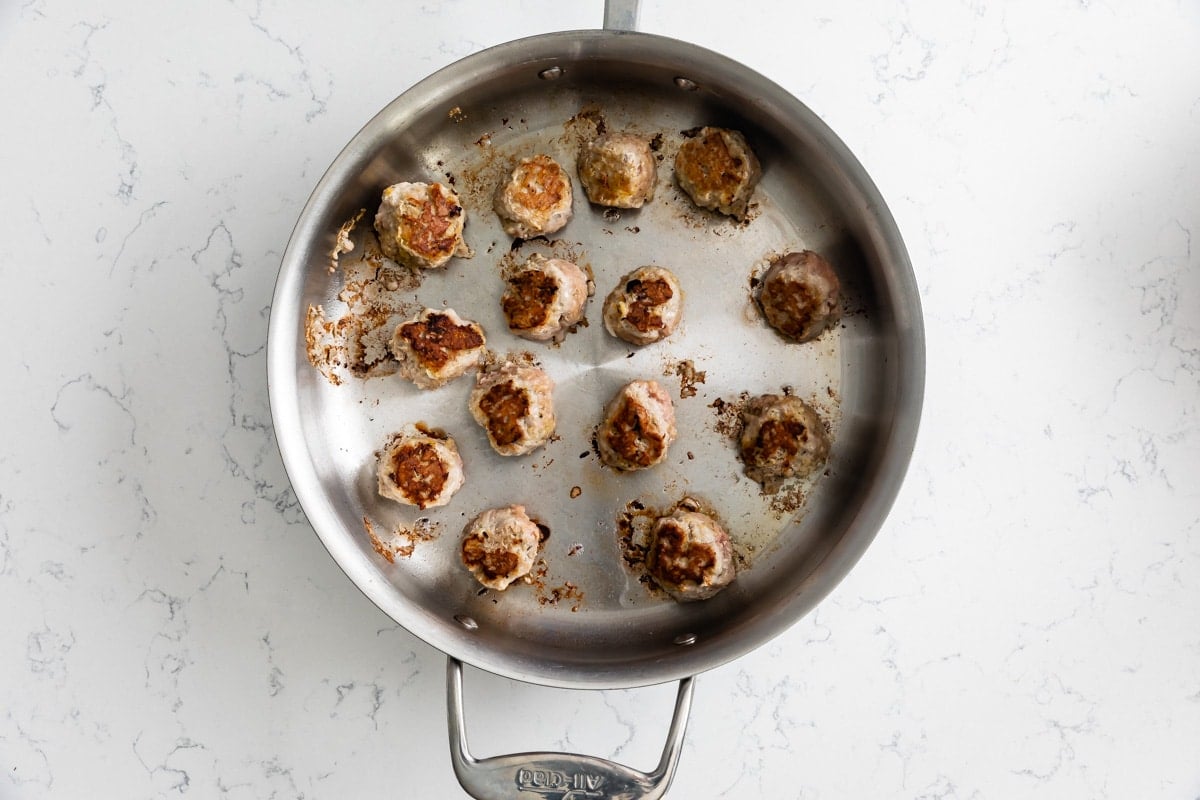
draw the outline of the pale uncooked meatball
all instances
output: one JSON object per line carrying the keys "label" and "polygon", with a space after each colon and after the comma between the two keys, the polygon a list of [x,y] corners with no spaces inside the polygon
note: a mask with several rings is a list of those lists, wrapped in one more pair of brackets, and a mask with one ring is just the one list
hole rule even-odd
{"label": "pale uncooked meatball", "polygon": [[651,531],[652,540],[647,560],[649,572],[657,584],[678,601],[684,602],[702,600],[712,597],[732,582],[736,576],[735,558],[729,536],[716,520],[702,512],[679,509],[669,515],[658,518]]}
{"label": "pale uncooked meatball", "polygon": [[681,145],[675,160],[675,175],[680,186],[699,207],[717,211],[741,220],[745,218],[750,199],[761,174],[761,168],[757,158],[740,132],[721,128],[705,127]]}
{"label": "pale uncooked meatball", "polygon": [[764,492],[776,492],[784,479],[795,477],[802,478],[812,474],[825,464],[830,450],[829,434],[825,424],[815,410],[801,399],[792,396],[768,394],[752,398],[742,411],[743,426],[739,441],[740,453],[746,475],[763,486]]}
{"label": "pale uncooked meatball", "polygon": [[603,206],[630,209],[640,208],[647,202],[653,199],[657,174],[655,158],[646,139],[633,134],[619,133],[604,136],[583,145],[578,158],[578,173],[590,202]]}
{"label": "pale uncooked meatball", "polygon": [[813,251],[806,250],[801,252],[790,252],[773,261],[762,280],[758,296],[758,303],[768,323],[785,338],[800,343],[811,341],[835,325],[840,317],[840,282],[826,260]]}
{"label": "pale uncooked meatball", "polygon": [[480,372],[470,398],[470,410],[476,421],[483,427],[494,450],[502,456],[523,456],[546,444],[554,434],[556,423],[553,401],[553,381],[543,370],[530,366],[510,365]]}
{"label": "pale uncooked meatball", "polygon": [[478,364],[486,351],[486,342],[482,328],[476,323],[463,319],[452,309],[436,310],[427,307],[416,317],[397,326],[390,343],[390,348],[400,365],[400,375],[424,389],[437,388],[458,377]]}
{"label": "pale uncooked meatball", "polygon": [[522,268],[508,279],[501,303],[510,331],[524,338],[539,341],[553,340],[562,341],[569,328],[582,320],[588,296],[588,279],[586,274],[572,262],[557,258],[548,259],[536,254],[529,258]]}
{"label": "pale uncooked meatball", "polygon": [[534,565],[542,539],[542,532],[520,504],[487,510],[475,518],[466,526],[461,550],[462,562],[483,586],[502,591],[512,583],[528,574]]}
{"label": "pale uncooked meatball", "polygon": [[446,505],[464,483],[463,463],[453,438],[433,436],[414,429],[408,429],[390,437],[378,454],[377,477],[378,491],[381,496],[422,509]]}
{"label": "pale uncooked meatball", "polygon": [[609,333],[632,344],[641,345],[653,343],[670,335],[678,325],[682,315],[683,293],[676,277],[669,270],[655,266],[644,266],[624,275],[605,301],[602,314],[605,327]]}
{"label": "pale uncooked meatball", "polygon": [[572,217],[572,187],[568,173],[551,157],[541,154],[522,159],[505,182],[498,187],[494,200],[494,209],[501,219],[503,228],[508,235],[520,238],[528,238],[553,233],[564,227]]}
{"label": "pale uncooked meatball", "polygon": [[625,385],[610,401],[605,408],[603,420],[597,431],[596,444],[602,461],[607,465],[621,471],[631,471],[649,468],[662,462],[667,457],[668,449],[677,435],[673,404],[667,391],[657,382],[650,380],[635,380]]}
{"label": "pale uncooked meatball", "polygon": [[463,238],[465,211],[456,194],[448,187],[440,183],[402,182],[386,187],[374,223],[383,253],[390,258],[414,268],[438,268],[443,266],[454,256],[467,256],[471,254]]}

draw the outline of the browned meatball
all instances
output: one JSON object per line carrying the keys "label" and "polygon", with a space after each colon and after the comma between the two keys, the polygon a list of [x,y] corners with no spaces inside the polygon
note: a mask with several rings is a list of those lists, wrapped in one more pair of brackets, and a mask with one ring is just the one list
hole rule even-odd
{"label": "browned meatball", "polygon": [[426,308],[416,317],[397,326],[390,344],[391,351],[400,363],[400,374],[421,388],[428,389],[437,388],[460,376],[479,363],[486,349],[486,343],[482,328],[476,323],[463,319],[452,309],[439,310]]}
{"label": "browned meatball", "polygon": [[378,456],[377,477],[378,491],[381,496],[422,509],[446,505],[454,494],[464,483],[463,463],[453,439],[448,436],[439,438],[413,429],[409,429],[391,436]]}
{"label": "browned meatball", "polygon": [[440,183],[402,182],[387,187],[383,192],[382,201],[374,222],[382,250],[385,255],[403,264],[417,268],[438,268],[443,266],[454,256],[470,256],[470,251],[463,239],[465,212],[456,194],[448,187]]}
{"label": "browned meatball", "polygon": [[518,336],[537,341],[553,340],[562,341],[569,328],[582,320],[588,296],[588,277],[575,263],[560,259],[548,259],[534,253],[521,269],[508,279],[505,291],[501,298],[501,305],[510,330]]}
{"label": "browned meatball", "polygon": [[680,186],[699,207],[716,211],[741,219],[745,218],[750,198],[761,175],[761,166],[740,131],[705,126],[696,136],[685,141],[678,151],[675,162],[675,175]]}
{"label": "browned meatball", "polygon": [[540,154],[520,161],[506,181],[499,186],[494,198],[494,209],[501,219],[504,230],[508,235],[521,238],[529,238],[556,232],[566,225],[572,217],[572,187],[568,173],[551,157]]}
{"label": "browned meatball", "polygon": [[676,277],[669,270],[654,266],[644,266],[624,275],[606,299],[603,308],[603,319],[607,332],[634,345],[645,345],[667,337],[675,330],[682,316],[683,292]]}
{"label": "browned meatball", "polygon": [[603,206],[636,209],[653,199],[657,172],[655,159],[646,139],[626,132],[602,136],[584,145],[578,158],[579,175],[590,202]]}
{"label": "browned meatball", "polygon": [[836,324],[840,317],[840,282],[825,258],[812,251],[806,250],[801,252],[790,252],[774,260],[763,278],[758,295],[758,303],[768,323],[785,338],[800,343],[811,341]]}
{"label": "browned meatball", "polygon": [[727,533],[715,519],[701,512],[680,509],[657,520],[652,529],[652,541],[647,560],[649,572],[657,584],[679,601],[685,602],[707,599],[716,594],[734,580],[736,571],[733,549]]}
{"label": "browned meatball", "polygon": [[598,430],[596,442],[601,460],[607,465],[621,471],[630,471],[649,468],[665,460],[670,445],[676,436],[674,410],[670,395],[656,381],[636,380],[627,384],[610,400],[605,409],[604,419]]}
{"label": "browned meatball", "polygon": [[801,399],[792,396],[767,394],[751,399],[742,412],[743,428],[739,440],[740,453],[746,475],[763,486],[764,491],[771,493],[777,490],[784,479],[808,476],[824,465],[830,450],[828,430],[816,411]]}
{"label": "browned meatball", "polygon": [[476,421],[483,427],[494,450],[502,456],[517,456],[529,453],[547,443],[555,432],[556,418],[553,405],[553,382],[543,370],[529,366],[506,365],[502,367],[481,372],[470,398],[470,410]]}
{"label": "browned meatball", "polygon": [[463,563],[482,585],[497,590],[504,590],[512,583],[528,574],[535,562],[542,538],[542,532],[520,504],[487,510],[471,521],[465,529],[461,552]]}

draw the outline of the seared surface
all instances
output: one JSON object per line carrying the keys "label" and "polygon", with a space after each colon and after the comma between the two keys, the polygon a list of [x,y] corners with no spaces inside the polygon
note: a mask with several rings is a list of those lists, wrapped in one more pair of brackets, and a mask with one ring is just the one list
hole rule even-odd
{"label": "seared surface", "polygon": [[497,590],[504,590],[513,582],[527,575],[534,564],[542,537],[542,532],[520,504],[487,510],[472,520],[465,528],[461,551],[462,562],[482,585]]}
{"label": "seared surface", "polygon": [[769,493],[777,490],[784,479],[809,476],[824,464],[828,456],[830,446],[827,428],[815,410],[801,399],[793,396],[768,394],[751,399],[742,412],[743,427],[739,440],[740,455],[743,462],[746,475],[763,486],[764,491]]}
{"label": "seared surface", "polygon": [[383,254],[397,261],[415,268],[435,268],[443,266],[455,255],[467,255],[469,251],[463,239],[465,212],[457,196],[450,188],[439,183],[403,182],[386,187],[374,222]]}
{"label": "seared surface", "polygon": [[655,381],[638,380],[625,385],[606,406],[604,418],[597,432],[597,445],[602,461],[609,466],[622,471],[630,471],[649,468],[663,461],[676,434],[674,410],[669,394]]}
{"label": "seared surface", "polygon": [[767,322],[785,338],[801,343],[816,339],[840,320],[840,283],[832,268],[825,259],[813,251],[806,250],[801,252],[791,252],[773,261],[762,281],[757,300]]}
{"label": "seared surface", "polygon": [[437,388],[458,377],[477,365],[485,352],[486,341],[482,328],[476,323],[463,319],[452,309],[439,310],[426,308],[416,317],[397,326],[390,344],[391,351],[399,363],[400,374],[420,387],[427,389]]}
{"label": "seared surface", "polygon": [[723,213],[739,219],[745,219],[750,198],[761,174],[759,162],[740,132],[714,127],[705,127],[681,145],[675,160],[675,175],[680,186],[698,206]]}
{"label": "seared surface", "polygon": [[671,271],[658,266],[644,266],[624,275],[606,299],[603,308],[603,318],[606,330],[613,335],[632,344],[641,345],[653,343],[671,335],[681,320],[683,295],[677,279]]}
{"label": "seared surface", "polygon": [[640,208],[653,198],[657,176],[656,162],[647,140],[634,134],[619,133],[606,135],[587,143],[581,148],[578,160],[578,172],[588,198],[594,204],[617,208]]}
{"label": "seared surface", "polygon": [[422,509],[445,505],[464,482],[463,464],[454,441],[451,437],[440,438],[420,433],[413,428],[392,436],[378,455],[377,482],[380,495]]}

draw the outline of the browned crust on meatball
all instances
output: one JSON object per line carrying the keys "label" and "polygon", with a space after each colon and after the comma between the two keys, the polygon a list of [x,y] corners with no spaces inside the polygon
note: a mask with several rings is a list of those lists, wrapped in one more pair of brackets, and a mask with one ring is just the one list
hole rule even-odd
{"label": "browned crust on meatball", "polygon": [[653,563],[651,569],[653,575],[675,585],[682,585],[687,582],[702,583],[706,573],[717,564],[717,551],[713,544],[694,542],[689,544],[686,526],[667,516],[657,523]]}
{"label": "browned crust on meatball", "polygon": [[[563,168],[547,155],[536,155],[522,162],[516,169],[523,176],[512,193],[512,202],[525,208],[544,212],[557,206],[570,190],[570,183]],[[540,191],[534,188],[538,186],[542,187]]]}
{"label": "browned crust on meatball", "polygon": [[784,337],[799,343],[811,341],[836,324],[840,317],[840,283],[832,268],[825,259],[815,252],[807,250],[799,253],[789,253],[775,261],[764,277],[758,298],[759,305],[768,323]]}
{"label": "browned crust on meatball", "polygon": [[[706,127],[695,137],[684,142],[680,147],[675,162],[676,177],[680,184],[698,205],[730,215],[740,219],[745,217],[749,198],[762,171],[757,159],[742,135],[737,131]],[[732,140],[741,152],[735,152],[729,145]]]}
{"label": "browned crust on meatball", "polygon": [[730,196],[741,181],[744,164],[743,159],[732,154],[724,137],[718,131],[709,131],[706,135],[683,142],[679,152],[687,156],[681,160],[681,173],[700,192],[712,192]]}
{"label": "browned crust on meatball", "polygon": [[451,232],[455,218],[463,214],[463,209],[443,189],[440,183],[429,184],[429,200],[421,204],[418,216],[402,215],[399,220],[401,237],[412,251],[431,262],[446,258],[457,250],[459,239],[457,232]]}
{"label": "browned crust on meatball", "polygon": [[548,273],[535,269],[528,269],[520,272],[508,280],[508,288],[502,296],[501,305],[509,326],[513,331],[531,330],[546,324],[551,308],[559,290],[557,281]]}
{"label": "browned crust on meatball", "polygon": [[516,386],[513,381],[509,380],[493,385],[480,399],[479,406],[486,418],[486,428],[491,438],[497,446],[502,447],[512,444],[520,440],[524,434],[520,424],[522,419],[530,412],[530,403],[528,392],[523,388]]}
{"label": "browned crust on meatball", "polygon": [[434,371],[443,367],[450,361],[452,352],[474,349],[484,344],[484,339],[476,324],[456,325],[446,314],[432,313],[424,320],[419,320],[403,324],[400,329],[400,335],[410,346],[422,365]]}
{"label": "browned crust on meatball", "polygon": [[631,194],[635,183],[627,172],[618,169],[610,170],[598,169],[589,173],[585,185],[590,202],[604,205],[608,205],[614,202],[614,198],[621,198]]}
{"label": "browned crust on meatball", "polygon": [[464,542],[462,548],[462,557],[465,564],[468,568],[477,569],[490,581],[507,576],[517,567],[519,560],[517,555],[507,550],[489,549],[481,538],[469,537]]}
{"label": "browned crust on meatball", "polygon": [[670,443],[657,429],[648,410],[639,403],[633,402],[628,396],[623,396],[619,407],[610,424],[602,433],[607,444],[613,452],[630,464],[643,468],[651,466],[662,459]]}
{"label": "browned crust on meatball", "polygon": [[740,452],[747,476],[763,485],[767,491],[774,491],[785,478],[808,475],[821,466],[828,458],[829,446],[828,432],[823,421],[812,407],[794,396],[764,395],[750,400],[743,411],[743,429],[739,439]]}
{"label": "browned crust on meatball", "polygon": [[418,441],[403,444],[389,453],[389,460],[387,466],[387,476],[419,509],[426,509],[438,499],[442,493],[449,477],[449,473],[437,448],[427,442]]}
{"label": "browned crust on meatball", "polygon": [[639,331],[644,333],[662,328],[662,318],[658,312],[661,306],[673,297],[674,293],[668,283],[663,279],[641,280],[634,279],[626,283],[625,292],[633,298],[625,319]]}
{"label": "browned crust on meatball", "polygon": [[582,145],[578,159],[578,172],[589,201],[599,205],[621,208],[639,208],[653,198],[657,172],[654,158],[647,140],[633,134],[619,133],[604,136]]}
{"label": "browned crust on meatball", "polygon": [[808,284],[782,278],[769,284],[770,292],[765,288],[759,299],[765,315],[776,329],[790,338],[799,340],[812,323],[820,297]]}

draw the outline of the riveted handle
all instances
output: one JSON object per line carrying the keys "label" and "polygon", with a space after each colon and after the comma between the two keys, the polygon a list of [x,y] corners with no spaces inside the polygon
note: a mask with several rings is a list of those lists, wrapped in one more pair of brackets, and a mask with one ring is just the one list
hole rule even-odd
{"label": "riveted handle", "polygon": [[693,693],[694,677],[681,680],[666,744],[659,762],[654,771],[643,773],[605,759],[568,753],[532,752],[477,759],[470,754],[466,738],[462,694],[463,668],[461,662],[450,657],[447,672],[450,751],[455,774],[463,788],[477,800],[509,800],[516,798],[539,796],[551,800],[656,800],[664,796],[673,778],[680,754]]}

